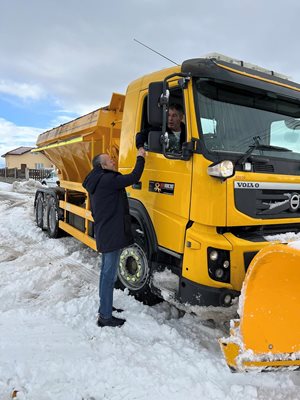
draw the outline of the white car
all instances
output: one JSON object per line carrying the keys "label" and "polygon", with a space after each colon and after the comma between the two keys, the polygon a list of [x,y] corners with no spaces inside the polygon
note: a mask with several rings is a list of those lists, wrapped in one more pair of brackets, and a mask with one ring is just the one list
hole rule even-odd
{"label": "white car", "polygon": [[51,171],[49,175],[41,181],[42,184],[48,186],[48,187],[59,186],[59,178],[56,171],[54,170],[52,171]]}

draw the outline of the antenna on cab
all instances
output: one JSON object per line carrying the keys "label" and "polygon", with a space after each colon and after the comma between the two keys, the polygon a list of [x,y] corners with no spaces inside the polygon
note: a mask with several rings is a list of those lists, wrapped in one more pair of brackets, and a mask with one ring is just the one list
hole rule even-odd
{"label": "antenna on cab", "polygon": [[178,66],[181,65],[177,63],[160,53],[148,46],[138,40],[134,38],[133,40],[143,46],[154,52],[167,60]]}

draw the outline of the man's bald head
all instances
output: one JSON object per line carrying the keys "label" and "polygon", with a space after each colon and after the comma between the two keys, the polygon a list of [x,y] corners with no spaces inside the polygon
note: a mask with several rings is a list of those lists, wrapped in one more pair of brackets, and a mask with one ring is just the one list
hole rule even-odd
{"label": "man's bald head", "polygon": [[102,153],[95,156],[92,162],[93,168],[102,167],[100,168],[110,170],[114,170],[116,169],[116,165],[114,160],[107,154],[106,153]]}

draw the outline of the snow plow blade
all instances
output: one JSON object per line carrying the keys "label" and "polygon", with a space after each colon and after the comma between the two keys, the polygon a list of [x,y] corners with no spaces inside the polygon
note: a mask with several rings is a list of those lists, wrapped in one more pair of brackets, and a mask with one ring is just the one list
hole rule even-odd
{"label": "snow plow blade", "polygon": [[247,272],[239,302],[239,311],[240,319],[231,321],[230,337],[220,339],[220,345],[229,367],[233,371],[270,370],[287,368],[292,369],[300,369],[300,250],[281,244],[276,244],[265,247],[257,254],[252,261]]}

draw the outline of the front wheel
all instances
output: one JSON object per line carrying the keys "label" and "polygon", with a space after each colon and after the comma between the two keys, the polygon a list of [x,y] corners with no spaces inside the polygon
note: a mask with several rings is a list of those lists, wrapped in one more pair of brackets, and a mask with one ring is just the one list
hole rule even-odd
{"label": "front wheel", "polygon": [[120,260],[118,270],[118,275],[116,284],[116,288],[119,288],[123,290],[127,288],[130,294],[134,296],[138,300],[148,305],[153,305],[161,301],[151,290],[150,286],[152,275],[151,261],[148,255],[149,253],[143,231],[136,225],[133,226],[134,240],[135,243],[133,245],[123,249],[120,256]]}

